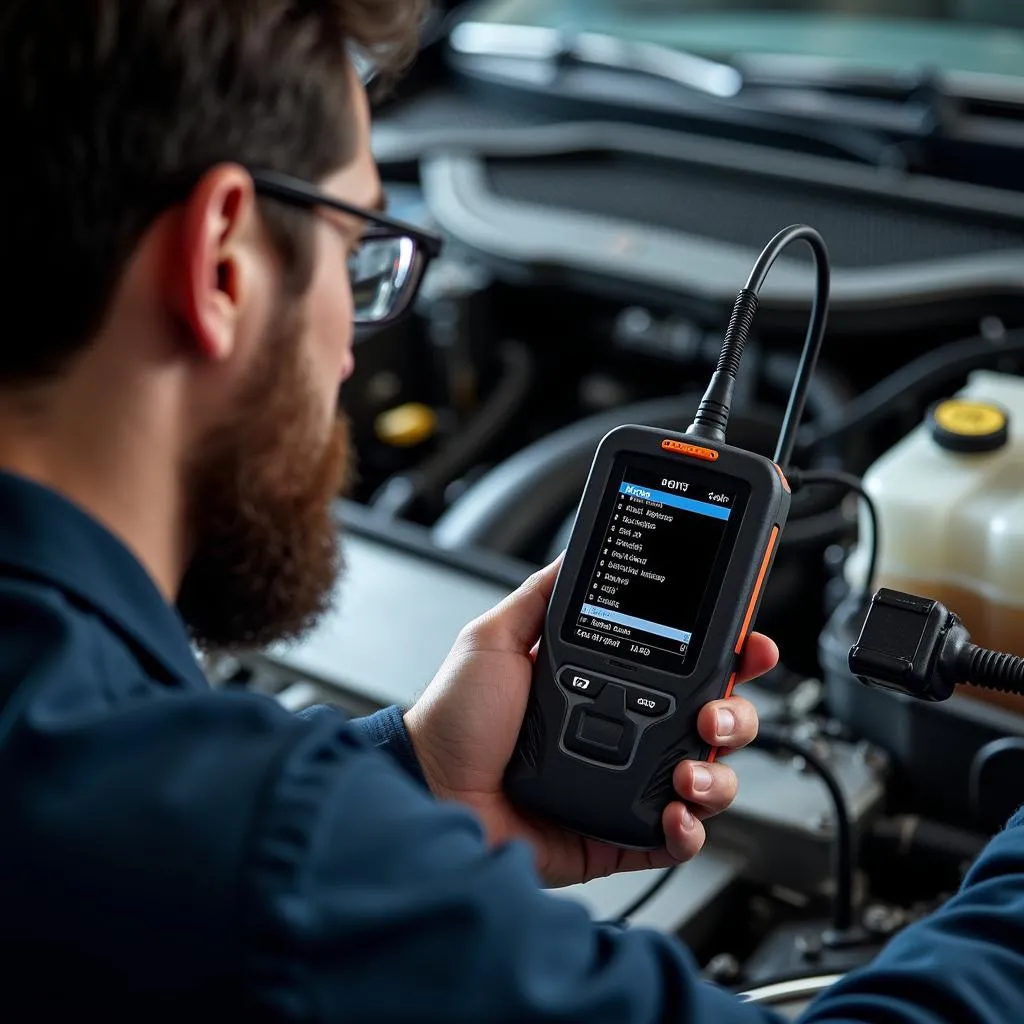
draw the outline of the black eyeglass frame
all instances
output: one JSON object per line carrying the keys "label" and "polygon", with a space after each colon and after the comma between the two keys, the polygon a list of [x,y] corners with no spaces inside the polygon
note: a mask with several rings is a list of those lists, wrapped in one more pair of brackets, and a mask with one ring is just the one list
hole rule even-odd
{"label": "black eyeglass frame", "polygon": [[441,254],[445,242],[439,235],[374,210],[370,210],[332,197],[313,185],[287,174],[262,168],[248,168],[249,173],[258,194],[304,208],[323,207],[365,220],[374,227],[367,233],[367,239],[408,238],[414,242],[422,258],[417,270],[417,279],[408,289],[408,293],[398,308],[385,316],[371,321],[363,321],[363,325],[374,327],[391,323],[403,316],[414,299],[422,282],[427,265]]}

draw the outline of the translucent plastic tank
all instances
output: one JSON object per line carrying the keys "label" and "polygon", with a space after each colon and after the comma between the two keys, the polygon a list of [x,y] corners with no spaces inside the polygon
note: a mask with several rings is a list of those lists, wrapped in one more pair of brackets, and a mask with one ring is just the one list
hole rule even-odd
{"label": "translucent plastic tank", "polygon": [[[963,392],[931,409],[926,421],[877,461],[864,478],[865,486],[877,503],[881,524],[881,543],[876,584],[937,599],[962,618],[977,644],[1024,656],[1024,377],[981,371],[973,374]],[[865,571],[870,524],[861,511],[861,543],[846,564],[848,584],[859,587]],[[1024,712],[1024,700],[965,688],[960,692]]]}

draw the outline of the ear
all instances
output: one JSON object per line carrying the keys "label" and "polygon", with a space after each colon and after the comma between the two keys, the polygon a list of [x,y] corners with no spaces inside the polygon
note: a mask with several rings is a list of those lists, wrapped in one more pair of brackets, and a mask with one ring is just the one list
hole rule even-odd
{"label": "ear", "polygon": [[187,199],[179,222],[176,253],[168,268],[168,288],[175,313],[186,327],[199,353],[203,358],[220,361],[229,358],[235,349],[237,328],[250,285],[245,272],[244,251],[254,238],[255,194],[251,177],[242,167],[222,164],[205,174]]}

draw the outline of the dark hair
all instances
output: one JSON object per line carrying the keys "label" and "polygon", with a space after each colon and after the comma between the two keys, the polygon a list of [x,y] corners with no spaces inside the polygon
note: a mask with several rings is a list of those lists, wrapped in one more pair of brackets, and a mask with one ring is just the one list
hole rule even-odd
{"label": "dark hair", "polygon": [[[0,305],[7,321],[0,345],[0,385],[38,381],[59,373],[100,329],[127,263],[147,228],[161,212],[182,199],[205,172],[222,161],[269,167],[315,182],[352,159],[353,112],[348,72],[353,46],[385,73],[396,71],[415,53],[422,0],[4,0],[0,5],[0,101],[3,159],[0,163],[0,241],[7,253],[0,276]],[[304,289],[311,273],[310,220],[269,202],[262,209],[294,288]]]}

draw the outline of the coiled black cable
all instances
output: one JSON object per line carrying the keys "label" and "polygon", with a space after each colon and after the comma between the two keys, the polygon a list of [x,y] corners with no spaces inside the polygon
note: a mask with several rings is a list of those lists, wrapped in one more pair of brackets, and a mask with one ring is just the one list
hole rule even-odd
{"label": "coiled black cable", "polygon": [[804,241],[810,248],[814,258],[816,278],[805,341],[780,431],[773,460],[784,472],[788,469],[827,325],[831,278],[831,272],[827,248],[820,234],[808,225],[790,225],[776,234],[760,254],[735,301],[717,367],[687,433],[719,443],[725,442],[733,393],[743,351],[758,305],[758,294],[776,260],[793,242]]}

